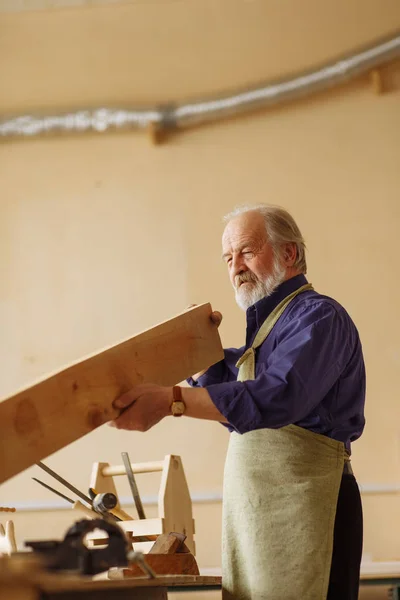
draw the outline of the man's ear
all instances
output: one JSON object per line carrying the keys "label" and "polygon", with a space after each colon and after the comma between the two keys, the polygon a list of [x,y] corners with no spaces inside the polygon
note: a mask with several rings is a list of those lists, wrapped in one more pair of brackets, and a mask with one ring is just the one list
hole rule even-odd
{"label": "man's ear", "polygon": [[295,244],[296,243],[286,243],[283,247],[283,256],[284,262],[286,267],[292,267],[294,264],[296,260],[297,256],[297,248]]}

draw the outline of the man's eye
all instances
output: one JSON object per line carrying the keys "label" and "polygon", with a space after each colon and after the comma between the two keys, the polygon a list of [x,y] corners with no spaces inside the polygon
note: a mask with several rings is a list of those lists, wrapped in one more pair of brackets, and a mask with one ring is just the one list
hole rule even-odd
{"label": "man's eye", "polygon": [[253,252],[249,251],[245,251],[244,253],[243,251],[243,255],[247,258],[251,258],[253,256]]}

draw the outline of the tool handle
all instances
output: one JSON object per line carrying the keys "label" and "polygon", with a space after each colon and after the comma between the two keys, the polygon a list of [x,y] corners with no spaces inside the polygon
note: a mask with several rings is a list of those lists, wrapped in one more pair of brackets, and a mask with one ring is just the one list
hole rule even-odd
{"label": "tool handle", "polygon": [[[156,461],[158,462],[134,463],[130,463],[134,474],[143,473],[158,472],[163,470],[165,463],[164,461]],[[126,475],[126,470],[124,465],[119,465],[115,466],[107,466],[102,469],[101,474],[105,477],[110,477],[117,476]]]}
{"label": "tool handle", "polygon": [[[128,520],[134,520],[133,518],[119,507],[115,507],[112,509],[110,509],[107,511],[123,521]],[[90,488],[88,493],[92,492],[95,496],[99,495],[98,491],[94,488]]]}
{"label": "tool handle", "polygon": [[80,501],[76,501],[72,506],[73,510],[78,510],[85,513],[88,517],[93,518],[99,518],[99,515],[81,502]]}
{"label": "tool handle", "polygon": [[134,520],[130,515],[126,513],[123,509],[115,507],[115,508],[112,509],[107,512],[109,512],[115,516],[119,518],[124,521],[127,520]]}

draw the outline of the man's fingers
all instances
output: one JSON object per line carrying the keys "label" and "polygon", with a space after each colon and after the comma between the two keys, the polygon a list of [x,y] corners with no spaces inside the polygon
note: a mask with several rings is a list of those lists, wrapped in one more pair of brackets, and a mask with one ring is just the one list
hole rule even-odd
{"label": "man's fingers", "polygon": [[[218,311],[213,311],[210,316],[211,321],[218,327],[220,324],[223,318],[222,313],[221,313]],[[185,310],[189,310],[199,305],[195,304],[189,304],[191,305],[187,306]]]}
{"label": "man's fingers", "polygon": [[145,383],[143,384],[139,384],[135,386],[128,391],[124,393],[113,401],[113,407],[117,409],[124,409],[133,404],[137,400],[145,393],[149,391],[153,386],[154,384]]}
{"label": "man's fingers", "polygon": [[219,326],[222,321],[223,317],[221,312],[217,311],[213,311],[211,314],[210,319],[211,317],[212,322],[218,326]]}
{"label": "man's fingers", "polygon": [[131,405],[136,399],[137,395],[133,393],[133,390],[130,390],[130,391],[122,395],[113,401],[113,407],[117,409],[124,409]]}
{"label": "man's fingers", "polygon": [[117,429],[131,429],[130,425],[131,423],[132,415],[133,403],[132,403],[126,407],[125,410],[121,410],[120,415],[113,420],[109,422],[108,425]]}

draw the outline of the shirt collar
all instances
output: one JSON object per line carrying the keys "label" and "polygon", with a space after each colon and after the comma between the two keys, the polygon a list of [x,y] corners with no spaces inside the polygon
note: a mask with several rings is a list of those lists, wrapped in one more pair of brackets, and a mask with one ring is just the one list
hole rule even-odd
{"label": "shirt collar", "polygon": [[248,308],[246,312],[247,328],[248,340],[259,328],[268,316],[280,302],[293,292],[307,283],[307,279],[303,274],[299,274],[285,281],[277,287],[273,294],[260,300]]}

